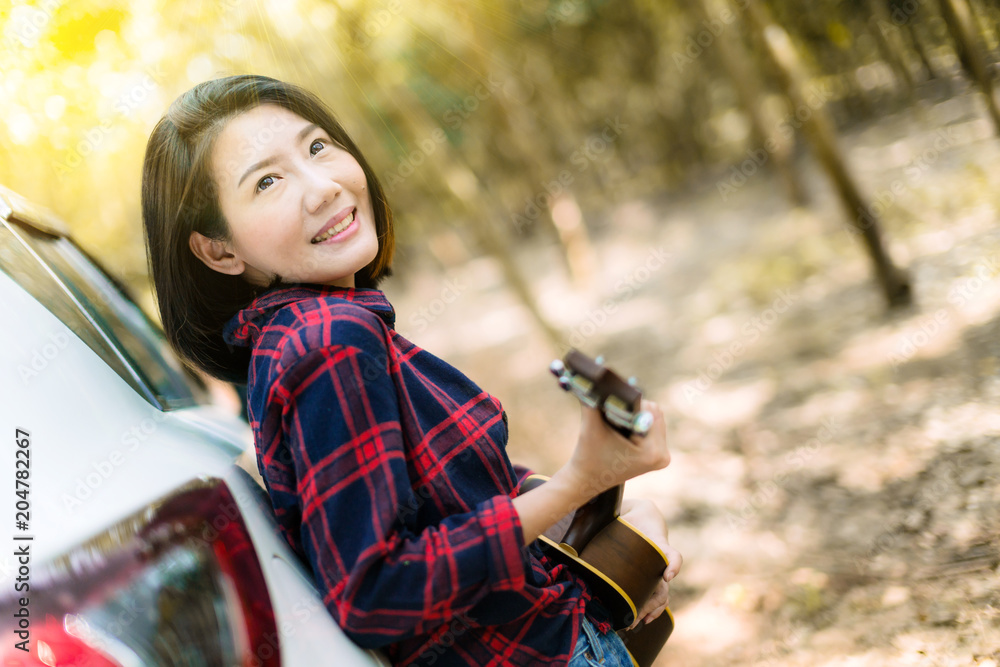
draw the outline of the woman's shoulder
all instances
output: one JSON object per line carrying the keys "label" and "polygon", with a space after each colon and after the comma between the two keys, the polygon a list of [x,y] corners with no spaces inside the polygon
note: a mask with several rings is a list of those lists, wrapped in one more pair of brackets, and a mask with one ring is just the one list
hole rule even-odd
{"label": "woman's shoulder", "polygon": [[335,296],[322,295],[303,299],[285,305],[276,311],[263,330],[262,343],[267,339],[279,368],[285,367],[314,352],[340,347],[356,348],[368,354],[381,357],[386,354],[388,342],[384,323],[378,315],[361,305]]}

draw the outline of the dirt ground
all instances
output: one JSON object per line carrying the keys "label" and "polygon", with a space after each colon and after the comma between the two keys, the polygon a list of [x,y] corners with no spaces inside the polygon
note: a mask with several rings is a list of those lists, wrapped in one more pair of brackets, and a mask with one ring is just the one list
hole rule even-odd
{"label": "dirt ground", "polygon": [[[671,543],[685,555],[684,569],[671,589],[677,627],[657,666],[767,665],[771,666],[994,665],[1000,663],[1000,260],[1000,146],[974,97],[961,97],[887,117],[844,135],[842,148],[885,220],[892,255],[912,276],[916,307],[887,316],[864,252],[822,175],[807,156],[800,167],[814,199],[808,209],[790,209],[776,180],[760,171],[723,198],[717,183],[734,175],[727,170],[685,194],[625,203],[589,215],[596,251],[595,278],[588,287],[572,287],[551,247],[539,240],[520,258],[550,319],[571,333],[573,345],[629,375],[667,411],[673,460],[669,468],[628,482],[625,494],[654,498],[670,522]],[[429,272],[385,285],[401,333],[457,366],[503,402],[511,420],[510,457],[549,474],[567,459],[578,432],[579,407],[546,370],[559,351],[547,346],[508,289],[495,262],[481,258],[440,275]]]}

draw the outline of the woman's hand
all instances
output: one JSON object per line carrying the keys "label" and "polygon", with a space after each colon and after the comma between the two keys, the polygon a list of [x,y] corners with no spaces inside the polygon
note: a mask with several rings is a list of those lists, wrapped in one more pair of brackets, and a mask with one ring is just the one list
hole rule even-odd
{"label": "woman's hand", "polygon": [[578,443],[569,462],[565,466],[569,474],[577,479],[589,498],[641,474],[666,467],[670,461],[670,454],[667,446],[665,423],[662,411],[656,403],[643,399],[640,408],[649,411],[654,417],[653,424],[645,437],[635,435],[627,439],[611,427],[604,419],[599,409],[581,404],[582,416],[581,430]]}
{"label": "woman's hand", "polygon": [[655,418],[646,437],[634,436],[628,440],[609,426],[598,409],[581,404],[582,422],[580,437],[570,461],[554,473],[548,482],[514,498],[513,503],[521,521],[525,545],[529,544],[555,524],[602,492],[646,472],[666,467],[670,461],[663,413],[655,403],[643,399],[641,409],[648,410]]}
{"label": "woman's hand", "polygon": [[681,554],[668,544],[668,529],[665,521],[654,503],[644,499],[623,499],[621,507],[621,518],[633,525],[660,548],[666,556],[669,563],[654,593],[638,612],[636,619],[630,628],[635,627],[641,622],[650,622],[663,613],[669,602],[669,583],[679,572],[683,562]]}

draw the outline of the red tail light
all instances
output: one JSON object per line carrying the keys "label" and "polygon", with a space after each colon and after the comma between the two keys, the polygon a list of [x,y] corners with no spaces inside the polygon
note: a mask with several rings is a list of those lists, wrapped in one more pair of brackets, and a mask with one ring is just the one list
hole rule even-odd
{"label": "red tail light", "polygon": [[[0,623],[5,640],[0,647],[3,666],[98,667],[237,665],[244,667],[279,667],[280,654],[272,607],[261,568],[239,509],[228,487],[221,480],[213,479],[187,487],[164,500],[161,504],[123,522],[58,560],[43,572],[32,573],[31,591],[15,595],[29,597],[30,637],[28,654],[16,648],[18,629],[7,612]],[[18,608],[17,599],[4,590],[3,609]]]}

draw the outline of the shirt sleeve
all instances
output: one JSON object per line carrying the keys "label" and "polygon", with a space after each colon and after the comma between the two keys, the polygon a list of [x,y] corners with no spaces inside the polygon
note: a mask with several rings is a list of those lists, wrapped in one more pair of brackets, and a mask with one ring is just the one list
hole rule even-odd
{"label": "shirt sleeve", "polygon": [[272,399],[281,402],[285,441],[292,454],[302,515],[301,540],[327,607],[345,633],[361,647],[374,648],[425,633],[467,611],[490,592],[524,588],[526,564],[521,523],[510,497],[501,494],[477,504],[473,511],[453,515],[415,535],[397,517],[399,507],[413,507],[427,499],[416,494],[409,481],[396,390],[388,371],[385,347],[368,351],[349,345],[333,345],[309,351],[280,374]]}
{"label": "shirt sleeve", "polygon": [[525,466],[516,463],[512,463],[517,481],[515,488],[515,493],[511,495],[515,496],[520,494],[521,486],[526,478],[534,473],[535,471]]}

